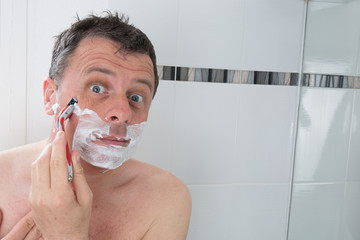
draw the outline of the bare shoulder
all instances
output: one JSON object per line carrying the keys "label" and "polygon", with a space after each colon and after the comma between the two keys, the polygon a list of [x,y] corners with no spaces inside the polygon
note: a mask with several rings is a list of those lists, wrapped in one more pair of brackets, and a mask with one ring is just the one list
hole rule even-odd
{"label": "bare shoulder", "polygon": [[9,232],[10,230],[30,209],[28,202],[28,197],[30,188],[31,176],[31,163],[37,158],[41,151],[42,143],[37,143],[35,144],[30,144],[0,152],[0,208],[2,212],[2,216],[3,220],[0,226],[0,238],[5,234]]}
{"label": "bare shoulder", "polygon": [[39,154],[46,144],[46,142],[45,140],[37,142],[16,147],[0,152],[0,160],[2,161],[6,161],[10,159],[16,159],[23,158],[22,155],[25,154],[32,156],[35,154]]}
{"label": "bare shoulder", "polygon": [[19,147],[15,148],[7,150],[0,152],[0,177],[8,172],[12,172],[16,166],[16,161],[20,158],[20,154],[23,152],[23,148],[25,147]]}
{"label": "bare shoulder", "polygon": [[40,153],[42,149],[45,144],[45,140],[40,142],[34,143],[17,147],[7,150],[0,152],[0,176],[5,176],[11,174],[13,177],[15,173],[23,173],[21,170],[27,169]]}
{"label": "bare shoulder", "polygon": [[143,239],[186,239],[186,237],[190,220],[191,210],[192,205],[190,192],[187,186],[178,178],[169,172],[148,164],[137,161],[133,163],[139,170],[139,174],[136,181],[144,188],[144,192],[149,192],[152,205],[156,212],[156,217],[151,227]]}
{"label": "bare shoulder", "polygon": [[132,160],[134,165],[138,172],[136,175],[137,177],[136,181],[141,182],[141,185],[144,185],[144,187],[150,188],[154,191],[151,193],[160,195],[165,202],[169,198],[182,199],[186,201],[191,201],[190,193],[186,185],[181,180],[171,173],[167,171],[146,163],[135,160]]}

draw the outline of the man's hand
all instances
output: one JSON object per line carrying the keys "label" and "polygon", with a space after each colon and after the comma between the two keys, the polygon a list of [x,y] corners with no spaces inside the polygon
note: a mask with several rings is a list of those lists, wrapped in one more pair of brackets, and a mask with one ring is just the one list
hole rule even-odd
{"label": "man's hand", "polygon": [[[31,212],[30,212],[22,218],[12,229],[2,240],[39,240],[44,239],[41,234],[41,233],[36,226],[33,220]],[[2,218],[2,214],[0,210],[0,224],[1,226]]]}
{"label": "man's hand", "polygon": [[79,151],[73,151],[72,157],[74,172],[73,183],[68,182],[66,158],[66,141],[64,132],[59,131],[56,136],[52,144],[47,145],[38,159],[33,163],[31,175],[32,182],[30,196],[30,203],[32,210],[34,220],[37,226],[41,231],[45,239],[87,239],[92,205],[92,193],[86,181],[80,162]]}

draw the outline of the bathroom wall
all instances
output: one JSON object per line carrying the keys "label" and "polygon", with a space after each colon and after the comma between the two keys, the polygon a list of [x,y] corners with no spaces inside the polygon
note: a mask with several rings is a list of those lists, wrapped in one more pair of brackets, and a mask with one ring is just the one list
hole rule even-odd
{"label": "bathroom wall", "polygon": [[[192,192],[193,210],[188,239],[286,239],[290,200],[292,164],[295,136],[299,87],[286,81],[274,85],[267,81],[250,81],[246,84],[225,81],[222,83],[184,80],[180,81],[176,78],[163,75],[157,95],[154,100],[142,143],[136,157],[170,171],[184,181]],[[106,9],[117,10],[130,15],[130,21],[143,30],[152,39],[157,51],[159,68],[164,69],[170,66],[200,69],[225,70],[232,74],[249,75],[270,72],[285,76],[298,75],[301,62],[302,33],[305,8],[305,2],[301,0],[257,0],[193,1],[187,0],[91,1],[1,0],[0,50],[2,83],[6,92],[1,97],[1,107],[8,114],[0,120],[5,128],[1,129],[1,150],[47,137],[52,119],[45,115],[42,105],[42,82],[47,75],[53,41],[52,37],[73,22],[75,13],[82,17],[91,11],[98,13]]]}
{"label": "bathroom wall", "polygon": [[360,120],[359,116],[360,96],[360,89],[343,89],[307,87],[302,90],[299,118],[299,124],[294,173],[294,179],[290,221],[289,240],[299,240],[304,239],[355,240],[360,238],[360,232],[358,225],[360,218],[360,189],[359,132]]}
{"label": "bathroom wall", "polygon": [[0,68],[2,91],[0,95],[0,105],[1,111],[0,126],[0,149],[2,150],[26,143],[26,108],[25,104],[26,100],[26,55],[27,49],[26,40],[26,1],[1,1],[0,8]]}
{"label": "bathroom wall", "polygon": [[360,0],[351,0],[349,1],[310,1],[308,5],[304,60],[304,72],[307,77],[303,84],[300,105],[292,197],[289,234],[289,240],[315,240],[319,239],[336,240],[355,240],[360,239],[360,232],[359,228],[360,216],[360,154],[359,150],[360,122],[359,114],[360,98],[360,14]]}

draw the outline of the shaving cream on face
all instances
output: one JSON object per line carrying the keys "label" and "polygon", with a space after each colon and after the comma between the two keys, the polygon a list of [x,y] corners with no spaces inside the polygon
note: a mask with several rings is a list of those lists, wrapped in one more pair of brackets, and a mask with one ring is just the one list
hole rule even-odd
{"label": "shaving cream on face", "polygon": [[72,149],[75,150],[79,150],[82,159],[94,166],[105,169],[114,169],[122,165],[127,160],[131,158],[135,151],[140,141],[141,136],[146,123],[144,122],[137,124],[126,126],[126,136],[122,137],[130,142],[126,147],[116,145],[101,145],[94,142],[103,136],[111,136],[110,130],[113,124],[104,121],[93,111],[89,109],[82,110],[77,106],[74,112],[79,118],[77,127],[74,134]]}

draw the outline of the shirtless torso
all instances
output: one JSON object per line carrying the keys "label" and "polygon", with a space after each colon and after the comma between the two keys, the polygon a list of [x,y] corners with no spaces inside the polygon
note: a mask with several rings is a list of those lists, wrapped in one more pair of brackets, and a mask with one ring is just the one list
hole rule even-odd
{"label": "shirtless torso", "polygon": [[[88,183],[93,193],[93,203],[89,234],[89,239],[136,239],[151,238],[149,230],[153,228],[162,229],[158,233],[168,240],[167,236],[177,236],[170,239],[185,239],[188,226],[191,207],[190,195],[186,186],[172,174],[148,164],[131,159],[126,162],[120,167],[114,170],[99,174],[87,174],[86,162],[82,162]],[[0,207],[3,216],[0,228],[0,238],[4,237],[22,217],[31,210],[28,201],[31,183],[31,164],[39,156],[47,140],[0,153]],[[154,236],[155,239],[164,239],[158,236]]]}
{"label": "shirtless torso", "polygon": [[[155,52],[151,43],[143,33],[128,23],[126,18],[108,14],[103,17],[91,16],[76,23],[59,35],[55,43],[49,75],[43,82],[44,107],[46,115],[53,116],[52,127],[47,140],[0,153],[0,205],[3,215],[0,231],[0,238],[17,230],[18,223],[23,223],[24,216],[39,227],[34,229],[39,231],[48,239],[126,239],[182,240],[186,238],[191,209],[191,201],[188,189],[181,181],[171,174],[148,164],[131,159],[118,168],[104,172],[102,168],[90,165],[92,156],[80,155],[86,159],[79,164],[80,152],[87,153],[93,151],[101,153],[96,146],[102,146],[106,149],[119,149],[128,147],[135,138],[128,138],[128,127],[147,121],[149,111],[158,83]],[[80,117],[75,114],[63,121],[65,133],[57,130],[56,119],[74,96],[78,101],[78,107],[83,110],[91,110],[95,117],[95,126],[80,126]],[[73,144],[74,140],[86,142],[85,147],[72,150],[74,178],[71,184],[67,183],[66,142]],[[75,138],[75,132],[80,129],[86,132],[85,137]],[[105,132],[101,130],[103,125],[108,128]],[[116,154],[124,154],[118,150]]]}

